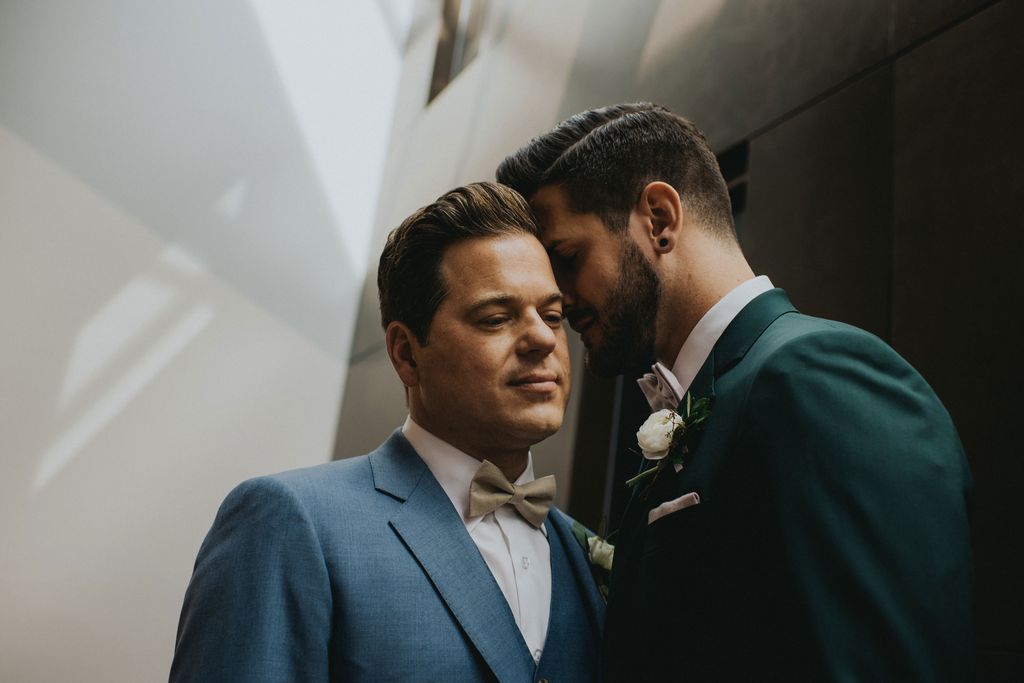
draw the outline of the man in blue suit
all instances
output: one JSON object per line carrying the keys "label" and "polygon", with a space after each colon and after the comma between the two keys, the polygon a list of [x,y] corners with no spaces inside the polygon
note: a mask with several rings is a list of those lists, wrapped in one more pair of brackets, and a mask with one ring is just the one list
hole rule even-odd
{"label": "man in blue suit", "polygon": [[184,602],[170,677],[172,681],[594,681],[604,605],[567,516],[549,506],[554,493],[553,477],[535,479],[529,448],[559,429],[571,382],[560,295],[528,205],[515,192],[493,184],[481,183],[453,190],[411,216],[390,235],[380,260],[378,285],[389,356],[406,390],[410,418],[376,450],[368,455],[246,481],[229,494],[200,550]]}

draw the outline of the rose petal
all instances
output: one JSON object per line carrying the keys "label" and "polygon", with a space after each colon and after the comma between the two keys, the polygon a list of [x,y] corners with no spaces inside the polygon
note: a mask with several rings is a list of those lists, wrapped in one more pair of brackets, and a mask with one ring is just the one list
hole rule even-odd
{"label": "rose petal", "polygon": [[669,454],[669,449],[664,450],[656,452],[650,452],[642,449],[642,453],[644,458],[651,461],[657,461],[665,458]]}

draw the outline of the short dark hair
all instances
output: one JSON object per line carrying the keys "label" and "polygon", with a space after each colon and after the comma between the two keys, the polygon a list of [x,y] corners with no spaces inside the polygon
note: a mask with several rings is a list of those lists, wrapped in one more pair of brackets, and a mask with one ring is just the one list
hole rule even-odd
{"label": "short dark hair", "polygon": [[524,198],[509,187],[490,182],[480,182],[453,189],[411,215],[389,234],[380,258],[377,279],[382,328],[396,320],[406,323],[422,344],[426,343],[431,323],[438,308],[449,292],[441,274],[441,264],[446,250],[456,243],[475,238],[490,238],[519,234],[537,236],[539,232],[534,216]]}
{"label": "short dark hair", "polygon": [[572,210],[577,213],[596,213],[611,232],[625,231],[629,216],[647,183],[660,180],[673,186],[680,195],[682,202],[708,229],[721,236],[736,240],[728,190],[715,157],[702,134],[692,122],[657,104],[641,102],[615,105],[579,113],[562,122],[551,131],[535,138],[500,164],[496,172],[498,182],[510,186],[528,198],[543,187],[553,185],[564,187]]}

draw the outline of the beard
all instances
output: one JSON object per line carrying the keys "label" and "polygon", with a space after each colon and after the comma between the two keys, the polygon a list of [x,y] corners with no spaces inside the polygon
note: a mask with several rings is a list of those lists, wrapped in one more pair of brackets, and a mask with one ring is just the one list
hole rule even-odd
{"label": "beard", "polygon": [[589,370],[599,376],[608,377],[646,368],[653,362],[657,315],[661,292],[661,285],[658,276],[637,245],[628,237],[622,240],[624,248],[620,262],[620,274],[610,291],[604,307],[602,327],[603,337],[599,345],[587,350],[586,363]]}

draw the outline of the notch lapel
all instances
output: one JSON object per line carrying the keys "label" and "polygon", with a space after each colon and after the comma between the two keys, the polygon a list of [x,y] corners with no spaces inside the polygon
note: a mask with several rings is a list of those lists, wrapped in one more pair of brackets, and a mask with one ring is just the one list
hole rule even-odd
{"label": "notch lapel", "polygon": [[466,530],[462,519],[441,487],[412,447],[400,432],[396,432],[371,458],[376,488],[405,502],[391,520],[390,524],[423,569],[475,648],[499,681],[515,681],[532,680],[535,665],[506,601],[481,555]]}
{"label": "notch lapel", "polygon": [[[604,601],[598,590],[588,561],[582,552],[575,551],[580,547],[571,529],[571,521],[559,510],[552,508],[545,523],[548,533],[549,542],[552,547],[551,558],[552,583],[553,587],[552,591],[551,624],[555,613],[555,577],[558,573],[556,563],[561,562],[556,558],[565,556],[570,571],[576,582],[585,601],[586,610],[594,630],[595,638],[599,639],[603,630],[604,612]],[[557,542],[560,546],[557,553],[554,547]]]}
{"label": "notch lapel", "polygon": [[[714,347],[693,380],[687,392],[691,394],[694,400],[706,397],[713,401],[715,396],[716,358]],[[685,406],[685,395],[678,409],[682,410]]]}
{"label": "notch lapel", "polygon": [[710,418],[703,432],[697,435],[691,460],[680,474],[677,484],[676,496],[697,490],[703,503],[707,503],[713,497],[711,473],[714,469],[715,451],[705,452],[700,448],[706,433],[714,429],[715,419],[716,380],[741,362],[749,350],[774,321],[784,314],[796,311],[783,290],[776,288],[759,295],[744,307],[726,328],[691,384],[691,391],[694,398],[707,397],[711,399]]}
{"label": "notch lapel", "polygon": [[757,296],[741,310],[726,328],[692,382],[689,389],[695,399],[703,397],[715,398],[715,380],[742,360],[751,347],[769,326],[781,315],[796,311],[784,291],[776,288]]}
{"label": "notch lapel", "polygon": [[776,288],[759,295],[744,307],[727,327],[715,345],[709,361],[714,360],[712,371],[713,378],[717,378],[741,361],[748,351],[770,325],[781,315],[796,311],[783,289]]}

